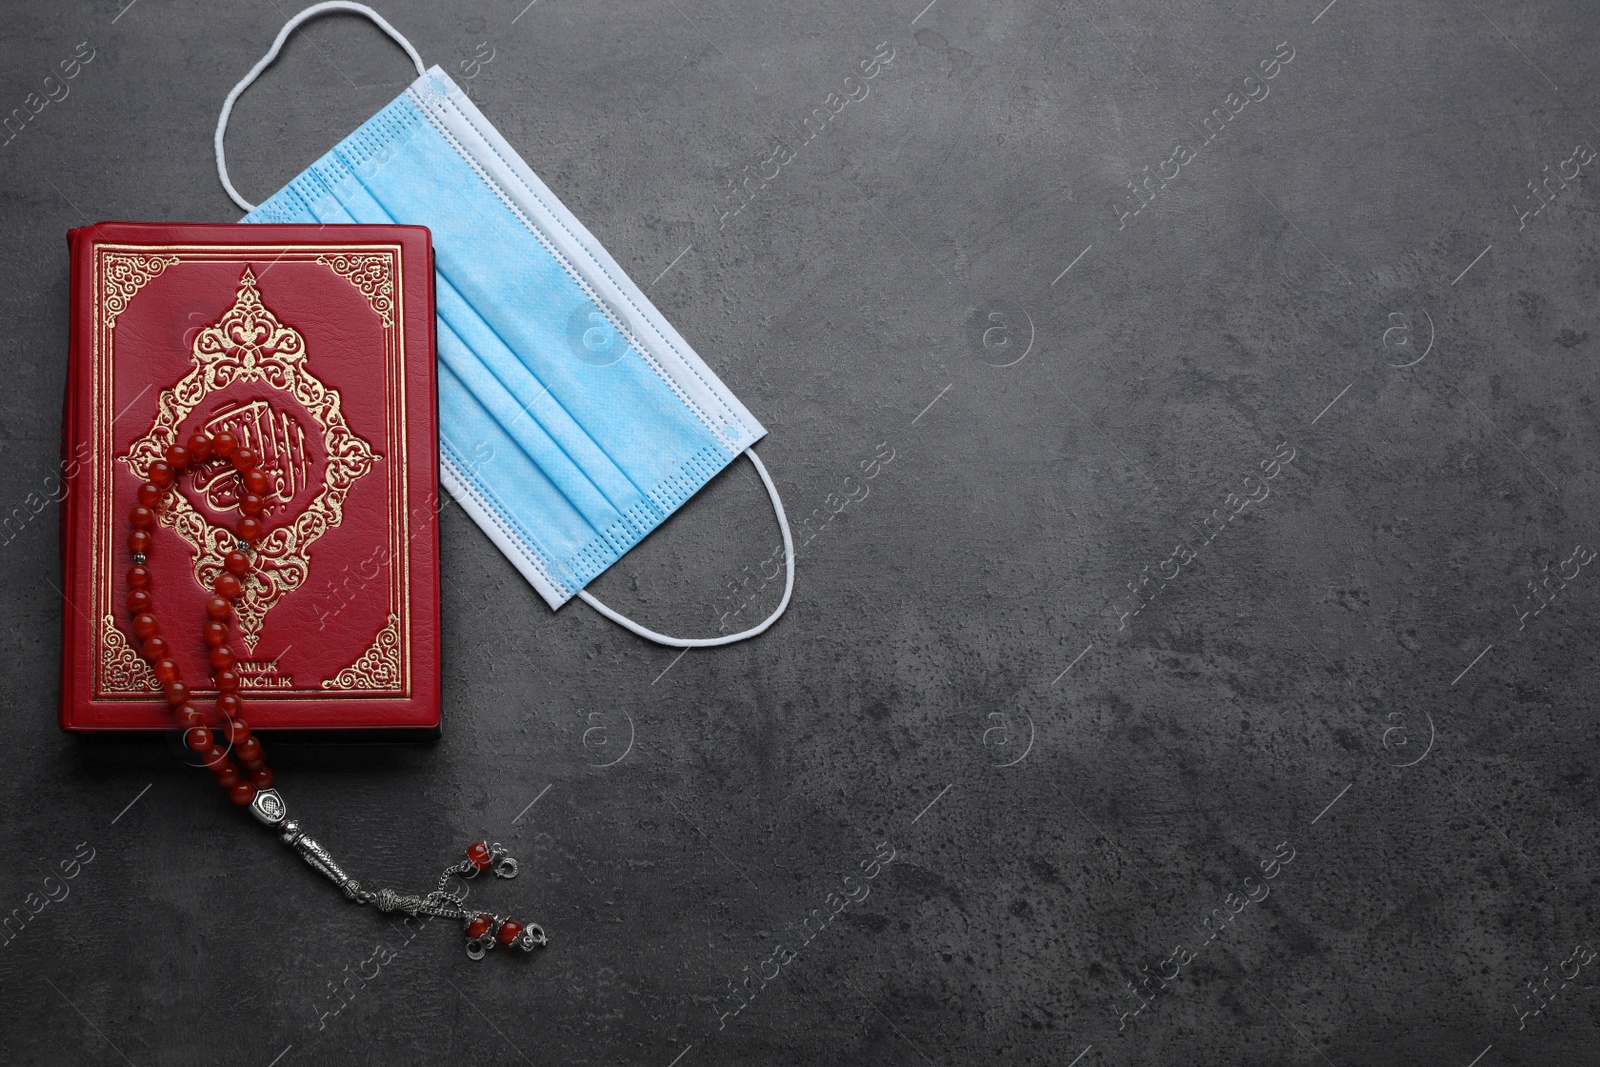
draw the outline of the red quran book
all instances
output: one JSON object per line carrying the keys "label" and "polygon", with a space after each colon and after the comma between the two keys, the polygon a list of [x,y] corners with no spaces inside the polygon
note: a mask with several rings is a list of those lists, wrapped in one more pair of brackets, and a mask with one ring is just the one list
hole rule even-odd
{"label": "red quran book", "polygon": [[[263,535],[251,549],[251,568],[229,624],[246,718],[255,729],[438,729],[440,656],[433,274],[428,230],[409,226],[184,225],[105,223],[70,231],[70,350],[63,424],[63,630],[61,726],[72,731],[172,730],[172,718],[126,610],[129,514],[149,464],[196,432],[230,432],[258,453],[269,481]],[[158,513],[148,560],[156,617],[196,705],[209,712],[215,697],[202,634],[208,596],[239,520],[240,477],[216,458],[184,470]]]}

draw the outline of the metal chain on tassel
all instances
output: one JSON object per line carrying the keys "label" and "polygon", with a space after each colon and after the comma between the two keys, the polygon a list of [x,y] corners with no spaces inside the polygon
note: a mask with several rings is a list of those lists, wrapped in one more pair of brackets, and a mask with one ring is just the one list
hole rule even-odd
{"label": "metal chain on tassel", "polygon": [[389,887],[370,892],[344,871],[323,846],[305,832],[297,820],[288,818],[286,802],[275,788],[258,790],[249,808],[261,823],[280,833],[280,839],[303,857],[308,864],[335,883],[347,899],[361,905],[372,905],[382,913],[399,912],[413,916],[420,914],[462,920],[467,941],[467,956],[477,961],[497,945],[531,951],[549,944],[541,926],[462,907],[462,899],[449,893],[446,885],[453,874],[471,880],[487,869],[499,878],[515,878],[518,872],[518,863],[501,844],[477,842],[466,849],[466,858],[444,869],[436,889],[423,896],[401,893]]}

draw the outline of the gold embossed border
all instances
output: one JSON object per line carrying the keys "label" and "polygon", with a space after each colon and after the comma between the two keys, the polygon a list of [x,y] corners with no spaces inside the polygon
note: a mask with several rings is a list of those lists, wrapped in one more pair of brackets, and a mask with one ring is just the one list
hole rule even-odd
{"label": "gold embossed border", "polygon": [[[330,251],[328,244],[139,244],[108,242],[95,245],[92,263],[92,399],[90,416],[91,522],[90,588],[93,618],[114,619],[112,628],[125,642],[129,640],[115,621],[125,614],[116,592],[116,580],[125,568],[124,529],[113,501],[114,423],[121,413],[113,410],[117,355],[110,307],[119,315],[146,284],[169,267],[190,263],[217,262],[247,266],[281,262],[315,262]],[[385,342],[386,435],[391,462],[384,465],[387,482],[390,577],[387,600],[398,619],[400,668],[395,689],[341,692],[341,699],[390,699],[411,697],[410,540],[409,444],[407,414],[403,248],[389,243],[360,243],[339,246],[343,252],[392,254],[395,267],[394,312],[382,328]],[[128,688],[126,675],[112,679],[116,672],[98,655],[90,658],[92,700],[149,700],[147,691]],[[169,260],[129,291],[110,286],[109,262],[115,256],[162,256]],[[294,687],[252,693],[252,701],[292,702],[299,699],[327,699],[328,692],[310,677]],[[210,690],[197,690],[197,697],[213,696]],[[108,639],[103,630],[95,635],[102,643]]]}

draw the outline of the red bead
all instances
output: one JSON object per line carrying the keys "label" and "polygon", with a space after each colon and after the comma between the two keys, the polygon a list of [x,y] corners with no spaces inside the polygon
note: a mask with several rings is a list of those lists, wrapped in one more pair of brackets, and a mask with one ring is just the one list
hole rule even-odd
{"label": "red bead", "polygon": [[212,620],[222,620],[228,618],[231,613],[231,606],[227,600],[219,596],[213,596],[206,601],[206,613]]}
{"label": "red bead", "polygon": [[145,640],[142,647],[145,658],[153,662],[169,657],[170,649],[167,641],[158,635]]}
{"label": "red bead", "polygon": [[149,481],[161,487],[166,487],[173,482],[175,473],[171,465],[162,460],[155,460],[150,463],[147,469],[147,477]]}
{"label": "red bead", "polygon": [[223,748],[214,745],[202,754],[202,764],[211,770],[226,764],[227,754]]}
{"label": "red bead", "polygon": [[153,615],[148,613],[142,613],[133,617],[130,626],[136,636],[142,639],[154,636],[158,631],[158,625]]}
{"label": "red bead", "polygon": [[237,577],[229,573],[223,572],[218,575],[213,584],[213,588],[217,595],[230,600],[238,598],[242,593],[242,585]]}
{"label": "red bead", "polygon": [[263,497],[254,493],[247,493],[239,500],[239,507],[242,514],[248,516],[259,516],[265,509],[265,501]]}
{"label": "red bead", "polygon": [[155,513],[151,508],[141,504],[137,504],[129,511],[129,523],[136,529],[148,530],[155,524]]}
{"label": "red bead", "polygon": [[232,745],[238,746],[251,737],[249,725],[246,721],[240,718],[231,718],[223,729],[225,735]]}
{"label": "red bead", "polygon": [[179,671],[177,663],[169,658],[163,658],[153,663],[153,670],[157,679],[163,686],[170,682],[177,681],[179,677]]}
{"label": "red bead", "polygon": [[184,735],[184,744],[191,750],[197,752],[203,752],[210,748],[212,744],[210,732],[203,728],[187,729]]}
{"label": "red bead", "polygon": [[479,871],[489,868],[491,861],[491,854],[487,845],[481,841],[469,846],[466,853],[468,858]]}
{"label": "red bead", "polygon": [[209,434],[198,432],[190,436],[186,446],[193,462],[200,462],[208,458],[212,452],[213,442]]}
{"label": "red bead", "polygon": [[128,585],[135,589],[148,589],[150,585],[151,573],[147,567],[140,565],[136,565],[129,568],[126,576]]}
{"label": "red bead", "polygon": [[489,915],[480,913],[466,926],[465,935],[471,939],[481,939],[488,931],[492,921]]}
{"label": "red bead", "polygon": [[174,716],[175,721],[180,728],[189,729],[204,725],[204,717],[198,708],[191,703],[187,703],[175,709]]}
{"label": "red bead", "polygon": [[147,590],[139,589],[131,589],[127,595],[126,604],[129,611],[134,614],[149,612],[153,606],[153,598]]}
{"label": "red bead", "polygon": [[225,693],[218,695],[215,706],[220,714],[229,719],[235,719],[242,710],[242,701],[234,694]]}
{"label": "red bead", "polygon": [[237,768],[230,762],[224,761],[218,764],[212,764],[212,773],[218,784],[229,789],[241,781]]}
{"label": "red bead", "polygon": [[253,516],[245,516],[239,522],[237,530],[238,537],[248,542],[254,542],[261,537],[263,530],[261,520]]}
{"label": "red bead", "polygon": [[143,482],[136,492],[138,503],[153,508],[162,499],[163,489],[149,482]]}
{"label": "red bead", "polygon": [[235,550],[226,554],[223,563],[225,570],[233,575],[242,577],[250,570],[249,557],[242,552]]}
{"label": "red bead", "polygon": [[175,471],[180,470],[188,466],[191,460],[191,455],[187,449],[180,445],[168,446],[164,453],[165,460]]}
{"label": "red bead", "polygon": [[226,625],[220,622],[213,620],[204,624],[203,631],[203,636],[206,643],[211,646],[220,646],[228,640],[228,629]]}
{"label": "red bead", "polygon": [[240,677],[236,671],[230,670],[219,670],[213,673],[213,682],[216,689],[221,693],[232,693],[238,690],[240,683]]}
{"label": "red bead", "polygon": [[270,484],[270,480],[265,472],[258,469],[253,469],[244,473],[243,480],[246,490],[251,493],[260,494],[265,494]]}
{"label": "red bead", "polygon": [[253,800],[257,792],[257,787],[251,783],[242,781],[230,787],[230,798],[237,806],[248,806]]}
{"label": "red bead", "polygon": [[231,457],[240,444],[235,436],[227,432],[223,432],[214,436],[212,440],[212,448],[216,455],[224,458]]}
{"label": "red bead", "polygon": [[264,753],[258,739],[251,735],[235,745],[235,752],[241,762],[248,763],[257,762],[263,759]]}
{"label": "red bead", "polygon": [[250,781],[259,789],[271,788],[274,780],[274,775],[270,768],[263,767],[250,772]]}
{"label": "red bead", "polygon": [[236,664],[236,659],[230,646],[223,645],[211,648],[207,656],[212,667],[217,670],[232,670]]}
{"label": "red bead", "polygon": [[187,685],[179,680],[164,684],[163,690],[165,698],[170,705],[176,706],[181,705],[189,699],[190,691]]}
{"label": "red bead", "polygon": [[247,760],[241,760],[241,764],[247,773],[258,770],[266,766],[265,760],[262,758]]}
{"label": "red bead", "polygon": [[147,530],[135,528],[128,532],[126,543],[131,552],[144,554],[149,552],[152,540],[151,535]]}
{"label": "red bead", "polygon": [[523,925],[512,919],[507,919],[500,927],[496,935],[497,940],[503,945],[509,947],[521,932]]}
{"label": "red bead", "polygon": [[236,471],[243,473],[255,469],[259,466],[260,460],[258,453],[247,447],[242,446],[236,449],[232,457],[232,461]]}

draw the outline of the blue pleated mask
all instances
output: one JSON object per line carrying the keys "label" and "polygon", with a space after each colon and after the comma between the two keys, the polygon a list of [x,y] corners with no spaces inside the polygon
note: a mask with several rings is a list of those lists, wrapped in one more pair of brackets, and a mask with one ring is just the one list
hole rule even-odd
{"label": "blue pleated mask", "polygon": [[[215,137],[219,175],[230,196],[249,212],[243,222],[409,224],[429,227],[435,254],[441,481],[553,609],[577,595],[617,622],[654,641],[684,647],[727,643],[763,632],[787,606],[793,586],[793,546],[777,490],[750,446],[767,432],[440,67],[426,69],[412,46],[375,12],[361,4],[337,2],[308,7],[288,22],[271,49],[228,96]],[[600,603],[583,589],[742,452],[749,455],[771,496],[782,529],[788,578],[781,604],[761,626],[708,640],[674,638],[645,629]],[[406,91],[265,202],[253,207],[236,192],[227,174],[221,145],[234,100],[274,58],[294,27],[331,10],[365,14],[406,49],[421,75]]]}

